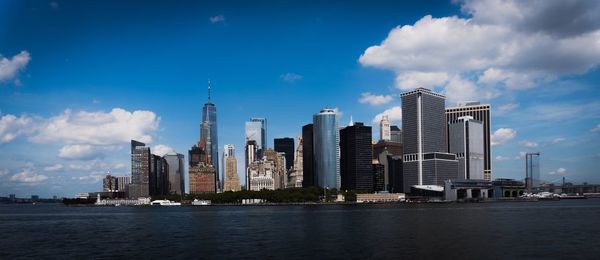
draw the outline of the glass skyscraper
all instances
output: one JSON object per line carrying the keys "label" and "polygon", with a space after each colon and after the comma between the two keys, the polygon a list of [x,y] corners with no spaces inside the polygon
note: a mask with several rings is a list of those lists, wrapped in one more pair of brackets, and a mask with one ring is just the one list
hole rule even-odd
{"label": "glass skyscraper", "polygon": [[246,141],[252,140],[256,141],[257,149],[257,157],[259,160],[262,158],[263,154],[267,147],[267,123],[265,118],[251,118],[250,121],[246,122]]}
{"label": "glass skyscraper", "polygon": [[326,188],[334,188],[339,189],[341,185],[340,172],[340,151],[339,140],[340,142],[338,125],[339,121],[339,116],[335,110],[331,109],[322,109],[321,111],[313,116],[313,142],[314,156],[315,182],[318,186]]}
{"label": "glass skyscraper", "polygon": [[217,117],[216,106],[211,101],[211,85],[209,80],[208,85],[208,100],[204,105],[202,111],[202,120],[200,134],[201,139],[204,139],[206,143],[206,151],[209,156],[209,163],[213,165],[216,175],[216,181],[217,189],[220,185],[219,170],[219,159],[217,123]]}

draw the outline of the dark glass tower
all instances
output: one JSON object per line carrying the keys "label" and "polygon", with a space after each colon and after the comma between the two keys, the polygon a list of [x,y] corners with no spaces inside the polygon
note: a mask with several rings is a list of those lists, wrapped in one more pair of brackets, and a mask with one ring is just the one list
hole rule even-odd
{"label": "dark glass tower", "polygon": [[209,164],[212,164],[215,170],[216,178],[216,182],[215,184],[218,191],[220,186],[219,163],[219,159],[217,125],[217,117],[216,106],[211,101],[211,85],[209,80],[208,85],[208,100],[204,105],[202,111],[202,118],[200,138],[205,140],[206,144],[206,151],[209,157]]}
{"label": "dark glass tower", "polygon": [[357,122],[353,125],[343,128],[340,132],[340,150],[341,156],[340,160],[341,172],[341,190],[358,190],[369,191],[373,190],[372,143],[372,128]]}
{"label": "dark glass tower", "polygon": [[313,143],[313,124],[308,124],[302,127],[302,139],[303,149],[302,154],[303,158],[303,187],[315,186],[314,166]]}
{"label": "dark glass tower", "polygon": [[274,150],[277,152],[281,152],[285,153],[286,165],[286,171],[290,169],[293,165],[295,147],[294,146],[294,139],[292,138],[287,137],[285,138],[275,138],[274,141]]}

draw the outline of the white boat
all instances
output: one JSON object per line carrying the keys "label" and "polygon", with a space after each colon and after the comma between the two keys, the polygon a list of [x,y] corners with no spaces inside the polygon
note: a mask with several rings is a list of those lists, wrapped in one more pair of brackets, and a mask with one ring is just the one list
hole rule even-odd
{"label": "white boat", "polygon": [[181,204],[182,203],[176,202],[175,202],[168,200],[156,200],[151,202],[151,205],[168,206],[180,206]]}
{"label": "white boat", "polygon": [[192,203],[193,206],[206,206],[211,205],[211,201],[209,200],[202,200],[194,199],[194,201]]}

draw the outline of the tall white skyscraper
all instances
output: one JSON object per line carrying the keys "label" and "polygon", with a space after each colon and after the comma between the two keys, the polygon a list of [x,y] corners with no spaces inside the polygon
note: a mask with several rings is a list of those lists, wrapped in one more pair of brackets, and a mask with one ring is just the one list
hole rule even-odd
{"label": "tall white skyscraper", "polygon": [[380,123],[380,140],[384,140],[387,141],[391,140],[391,130],[390,128],[391,126],[387,115],[383,115],[381,120]]}

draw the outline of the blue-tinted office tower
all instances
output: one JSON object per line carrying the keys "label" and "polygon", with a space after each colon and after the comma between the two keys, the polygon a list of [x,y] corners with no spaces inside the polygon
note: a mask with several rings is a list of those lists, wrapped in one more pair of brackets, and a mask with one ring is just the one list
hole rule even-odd
{"label": "blue-tinted office tower", "polygon": [[267,149],[267,123],[265,118],[251,118],[250,121],[247,121],[245,126],[246,128],[246,141],[255,140],[257,146],[256,148],[257,152],[256,156],[258,160],[262,159],[264,151]]}
{"label": "blue-tinted office tower", "polygon": [[313,144],[314,160],[315,182],[318,186],[328,188],[335,188],[340,189],[341,184],[340,173],[340,148],[339,143],[340,139],[338,126],[339,116],[335,110],[331,109],[322,109],[321,111],[313,116]]}
{"label": "blue-tinted office tower", "polygon": [[216,174],[216,190],[219,190],[220,185],[219,170],[219,160],[217,126],[217,117],[216,106],[211,101],[211,85],[209,80],[208,83],[208,101],[204,104],[202,112],[202,118],[200,138],[205,140],[206,144],[206,151],[209,157],[209,163],[213,165]]}
{"label": "blue-tinted office tower", "polygon": [[445,112],[445,97],[422,87],[414,90],[401,94],[402,104],[402,120],[404,149],[403,154],[403,165],[404,191],[409,192],[413,186],[422,186],[430,185],[443,186],[445,180],[456,180],[458,177],[458,162],[455,154],[447,153],[447,124]]}

